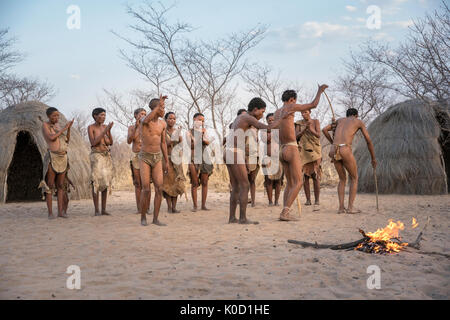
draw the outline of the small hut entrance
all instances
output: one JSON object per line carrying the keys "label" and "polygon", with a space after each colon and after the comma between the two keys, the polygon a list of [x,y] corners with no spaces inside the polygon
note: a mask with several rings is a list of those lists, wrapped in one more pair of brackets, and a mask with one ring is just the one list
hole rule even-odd
{"label": "small hut entrance", "polygon": [[28,201],[34,201],[41,200],[41,193],[38,188],[41,178],[43,167],[43,165],[40,153],[34,141],[29,132],[25,131],[20,131],[18,134],[14,154],[8,170],[7,181],[7,202]]}

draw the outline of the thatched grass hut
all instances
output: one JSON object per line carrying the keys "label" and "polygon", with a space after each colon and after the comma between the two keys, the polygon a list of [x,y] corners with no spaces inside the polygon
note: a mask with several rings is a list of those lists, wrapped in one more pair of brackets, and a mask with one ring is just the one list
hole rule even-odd
{"label": "thatched grass hut", "polygon": [[[448,157],[448,148],[443,151],[441,138],[442,129],[436,118],[436,106],[431,103],[426,103],[420,100],[409,100],[390,107],[386,112],[379,116],[369,125],[368,130],[375,147],[375,153],[378,161],[377,174],[379,192],[385,194],[446,194],[448,190],[448,180],[449,168],[446,169],[444,157]],[[354,152],[358,167],[359,184],[357,191],[371,193],[376,192],[370,155],[364,139],[359,139],[354,148]],[[445,105],[446,112],[448,117],[448,105]]]}
{"label": "thatched grass hut", "polygon": [[[8,107],[0,112],[0,203],[15,201],[36,201],[42,199],[38,186],[42,178],[43,159],[47,149],[47,145],[42,134],[42,124],[47,118],[45,112],[48,106],[39,102],[28,102]],[[76,129],[72,127],[68,155],[70,163],[69,177],[75,185],[75,189],[71,193],[71,199],[81,199],[90,197],[89,180],[90,175],[89,158],[89,151],[80,134]],[[61,115],[60,120],[63,125],[68,121]]]}

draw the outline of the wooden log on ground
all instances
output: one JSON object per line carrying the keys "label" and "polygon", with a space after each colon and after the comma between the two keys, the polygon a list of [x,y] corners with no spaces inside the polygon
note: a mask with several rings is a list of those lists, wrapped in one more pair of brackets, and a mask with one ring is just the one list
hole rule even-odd
{"label": "wooden log on ground", "polygon": [[366,237],[359,240],[352,242],[340,244],[325,244],[311,243],[302,241],[292,240],[288,240],[288,243],[300,245],[303,247],[312,247],[318,249],[343,250],[356,247],[356,246],[365,241],[370,239]]}

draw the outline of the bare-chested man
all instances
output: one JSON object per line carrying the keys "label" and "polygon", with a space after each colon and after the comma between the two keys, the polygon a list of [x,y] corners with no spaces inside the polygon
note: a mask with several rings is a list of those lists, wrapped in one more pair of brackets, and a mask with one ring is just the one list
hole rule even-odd
{"label": "bare-chested man", "polygon": [[[108,190],[111,186],[113,171],[113,165],[109,147],[113,145],[113,139],[111,133],[113,122],[111,122],[107,125],[104,125],[106,117],[106,110],[102,108],[95,108],[92,113],[95,123],[88,126],[88,134],[91,146],[90,160],[91,164],[91,177],[92,193],[95,211],[95,216],[106,215],[110,215],[106,210],[107,196]],[[101,192],[101,213],[99,209],[99,192]]]}
{"label": "bare-chested man", "polygon": [[[134,116],[136,120],[135,124],[129,127],[128,130],[127,143],[132,145],[132,155],[130,163],[132,174],[133,183],[135,187],[135,193],[137,209],[137,213],[140,213],[139,205],[140,207],[140,198],[142,186],[141,183],[139,164],[139,160],[138,155],[141,149],[140,125],[140,121],[146,116],[146,110],[142,108],[139,108],[134,111]],[[151,198],[151,191],[148,197]]]}
{"label": "bare-chested man", "polygon": [[142,191],[140,199],[141,225],[147,226],[146,214],[150,203],[150,181],[153,181],[155,191],[153,219],[153,224],[160,226],[166,226],[158,220],[162,198],[163,172],[167,172],[169,158],[168,157],[166,141],[166,122],[159,118],[164,117],[165,111],[165,101],[168,96],[160,96],[160,99],[152,99],[149,104],[151,111],[147,116],[140,121],[141,143],[141,149],[139,154],[140,164],[140,172],[142,187]]}
{"label": "bare-chested man", "polygon": [[[257,121],[262,118],[266,108],[265,102],[259,98],[253,98],[249,103],[247,113],[243,113],[235,119],[232,125],[230,133],[228,137],[224,154],[224,160],[227,166],[231,184],[229,223],[252,224],[257,224],[258,222],[248,220],[246,216],[246,212],[248,201],[248,196],[250,185],[248,177],[248,164],[245,158],[246,153],[245,138],[245,132],[251,128],[264,129],[269,129],[276,128],[280,125],[281,121],[279,120],[270,125]],[[235,217],[238,202],[240,207],[240,213],[239,220]]]}
{"label": "bare-chested man", "polygon": [[[346,118],[338,119],[335,130],[334,139],[330,136],[329,132],[333,130],[332,124],[325,127],[322,131],[332,145],[329,155],[331,157],[339,176],[338,192],[339,202],[339,208],[338,213],[346,213],[353,214],[361,212],[353,207],[356,195],[358,181],[357,164],[351,148],[353,139],[356,134],[360,129],[365,139],[372,159],[372,165],[375,169],[377,164],[375,156],[374,147],[364,123],[358,119],[358,110],[351,108],[346,111]],[[346,169],[349,174],[351,179],[350,184],[348,205],[348,209],[345,209],[344,204],[346,177]]]}
{"label": "bare-chested man", "polygon": [[70,121],[61,129],[58,122],[60,116],[59,111],[55,108],[51,107],[46,110],[46,114],[48,118],[48,122],[44,122],[43,125],[42,130],[44,138],[47,143],[48,151],[44,159],[44,166],[43,178],[44,178],[39,187],[42,189],[46,199],[49,219],[54,219],[52,208],[52,197],[55,191],[55,184],[56,188],[58,209],[58,217],[67,218],[67,205],[65,205],[65,195],[64,184],[66,180],[66,176],[69,166],[67,154],[68,145],[70,138],[70,131],[73,124],[74,120]]}
{"label": "bare-chested man", "polygon": [[288,117],[282,120],[280,127],[280,159],[283,167],[287,182],[283,197],[283,203],[284,207],[280,215],[280,221],[287,221],[298,220],[290,214],[291,207],[297,196],[302,186],[302,166],[296,140],[296,136],[294,122],[294,112],[299,112],[317,107],[322,93],[328,86],[326,85],[321,85],[318,90],[316,96],[312,102],[307,104],[295,104],[297,100],[297,93],[293,90],[287,90],[282,95],[283,106],[275,112],[274,117],[275,121],[281,118],[282,113],[289,113]]}

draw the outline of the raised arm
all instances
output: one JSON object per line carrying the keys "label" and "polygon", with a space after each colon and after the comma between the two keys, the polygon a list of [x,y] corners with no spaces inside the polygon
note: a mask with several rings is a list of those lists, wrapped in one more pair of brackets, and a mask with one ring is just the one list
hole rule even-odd
{"label": "raised arm", "polygon": [[293,104],[290,106],[290,110],[294,112],[300,112],[305,110],[309,110],[315,108],[319,103],[321,95],[325,90],[328,86],[324,84],[324,85],[319,86],[318,90],[314,99],[311,103],[305,104]]}
{"label": "raised arm", "polygon": [[145,117],[142,122],[146,124],[147,124],[151,121],[159,118],[159,115],[160,109],[164,107],[165,101],[165,100],[169,97],[160,95],[158,105]]}
{"label": "raised arm", "polygon": [[366,141],[368,149],[371,155],[372,161],[372,165],[375,169],[377,165],[377,164],[375,156],[375,153],[373,144],[371,140],[368,132],[363,122],[361,121],[360,129]]}

